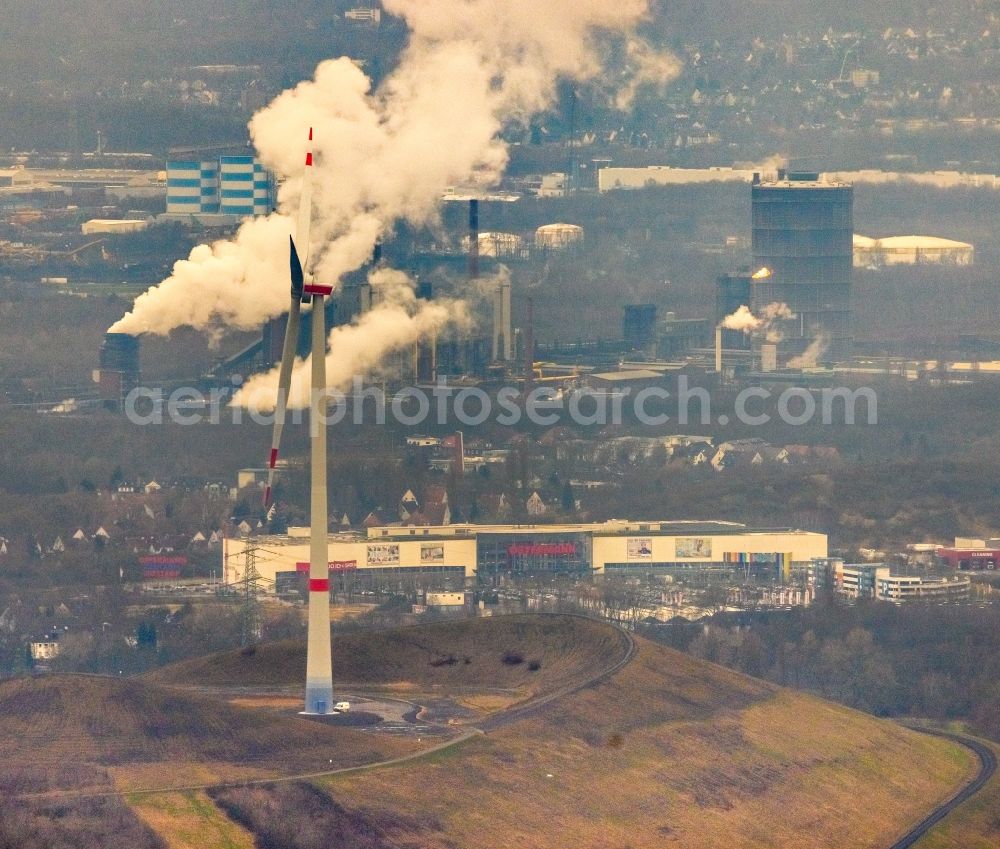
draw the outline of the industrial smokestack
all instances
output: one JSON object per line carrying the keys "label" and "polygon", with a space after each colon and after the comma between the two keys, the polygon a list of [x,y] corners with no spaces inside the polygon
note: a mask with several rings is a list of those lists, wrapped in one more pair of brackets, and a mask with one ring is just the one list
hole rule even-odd
{"label": "industrial smokestack", "polygon": [[100,399],[104,405],[110,409],[123,410],[125,399],[131,391],[139,386],[141,381],[140,364],[140,342],[137,336],[120,333],[107,333],[100,349],[98,378]]}
{"label": "industrial smokestack", "polygon": [[777,370],[777,345],[774,343],[765,343],[761,345],[761,372],[769,373]]}
{"label": "industrial smokestack", "polygon": [[505,276],[499,280],[494,291],[493,308],[492,356],[493,362],[509,362],[512,357],[511,326],[511,287],[510,280]]}
{"label": "industrial smokestack", "polygon": [[452,468],[455,475],[460,478],[464,476],[465,469],[464,456],[464,435],[462,431],[456,431],[454,435],[454,439],[452,459]]}
{"label": "industrial smokestack", "polygon": [[[418,339],[414,345],[414,370],[415,380],[419,383],[428,384],[433,383],[436,377],[437,349],[437,335],[435,331],[429,338],[425,337]],[[416,287],[416,295],[419,300],[432,301],[434,297],[433,285],[431,281],[418,279]]]}
{"label": "industrial smokestack", "polygon": [[480,258],[479,247],[479,200],[474,198],[469,200],[469,214],[468,218],[469,240],[468,269],[469,280],[477,280],[480,272],[479,263]]}
{"label": "industrial smokestack", "polygon": [[723,364],[722,349],[723,331],[723,325],[721,323],[717,325],[715,333],[715,369],[718,374],[722,374]]}
{"label": "industrial smokestack", "polygon": [[527,315],[524,350],[524,388],[523,393],[525,398],[529,395],[533,388],[534,354],[533,315],[533,299],[529,297],[527,300]]}

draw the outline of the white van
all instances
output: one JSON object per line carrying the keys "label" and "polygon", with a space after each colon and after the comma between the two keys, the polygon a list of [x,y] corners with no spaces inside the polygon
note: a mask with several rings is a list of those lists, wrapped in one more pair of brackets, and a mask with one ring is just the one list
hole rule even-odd
{"label": "white van", "polygon": [[339,701],[334,705],[333,712],[336,713],[346,713],[350,711],[351,707],[350,702],[346,701]]}

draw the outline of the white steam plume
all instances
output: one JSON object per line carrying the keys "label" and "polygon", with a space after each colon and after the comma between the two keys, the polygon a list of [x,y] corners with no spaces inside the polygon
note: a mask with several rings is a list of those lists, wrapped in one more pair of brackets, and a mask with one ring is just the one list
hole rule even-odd
{"label": "white steam plume", "polygon": [[[722,328],[758,334],[773,334],[773,326],[777,321],[794,318],[794,314],[787,304],[779,302],[775,302],[767,305],[760,310],[758,315],[754,314],[748,306],[742,305],[732,314],[726,317],[722,323]],[[770,341],[778,341],[776,338]]]}
{"label": "white steam plume", "polygon": [[996,190],[1000,190],[1000,175],[985,173],[967,173],[955,171],[915,172],[900,172],[869,169],[856,171],[828,172],[821,175],[824,180],[832,182],[836,181],[857,184],[884,185],[903,183],[941,190],[982,188]]}
{"label": "white steam plume", "polygon": [[287,309],[290,285],[280,285],[288,276],[287,246],[288,237],[292,230],[291,221],[284,216],[273,215],[265,218],[252,219],[244,223],[232,241],[219,241],[210,246],[200,245],[192,250],[189,258],[175,263],[171,276],[159,285],[151,288],[136,299],[130,312],[111,327],[110,332],[133,334],[151,333],[165,335],[177,327],[188,326],[204,330],[212,330],[222,326],[243,330],[259,327],[263,320]]}
{"label": "white steam plume", "polygon": [[[379,300],[378,306],[361,315],[352,324],[335,327],[330,333],[327,357],[327,384],[331,389],[344,390],[349,388],[355,376],[364,376],[376,368],[387,354],[405,349],[421,338],[428,338],[450,327],[466,328],[470,321],[463,302],[442,299],[423,301],[416,299],[412,280],[402,272],[390,269],[379,269],[369,276],[374,298]],[[231,404],[264,413],[274,411],[278,390],[278,368],[266,373],[255,375],[234,395]],[[297,358],[294,365],[288,401],[289,409],[301,409],[309,406],[311,389],[311,359]]]}
{"label": "white steam plume", "polygon": [[745,305],[741,305],[734,313],[724,318],[721,326],[726,329],[748,332],[755,330],[759,327],[760,322],[752,312],[749,307]]}
{"label": "white steam plume", "polygon": [[827,333],[820,331],[815,338],[809,345],[802,354],[790,359],[787,364],[787,368],[814,368],[829,348],[830,338]]}
{"label": "white steam plume", "polygon": [[507,163],[507,149],[497,136],[504,125],[551,106],[558,78],[589,79],[602,69],[596,37],[601,30],[626,39],[636,85],[668,77],[672,60],[659,60],[635,33],[647,13],[648,0],[503,0],[383,0],[384,10],[407,21],[412,36],[397,68],[376,91],[359,67],[346,58],[321,63],[314,77],[285,92],[252,119],[249,130],[260,159],[282,182],[278,200],[280,215],[243,225],[234,240],[195,250],[168,279],[136,300],[132,311],[112,327],[113,332],[166,334],[183,324],[206,330],[219,325],[248,328],[280,314],[287,304],[287,235],[298,204],[305,141],[309,127],[315,127],[315,210],[309,268],[317,279],[337,285],[344,274],[361,267],[371,255],[376,240],[400,218],[419,225],[436,217],[440,196],[451,186],[472,182],[495,184]]}
{"label": "white steam plume", "polygon": [[630,76],[619,89],[615,98],[615,107],[623,112],[630,109],[640,88],[645,85],[662,87],[678,77],[683,68],[674,55],[654,51],[648,43],[640,39],[630,39],[627,44],[627,53],[630,69]]}

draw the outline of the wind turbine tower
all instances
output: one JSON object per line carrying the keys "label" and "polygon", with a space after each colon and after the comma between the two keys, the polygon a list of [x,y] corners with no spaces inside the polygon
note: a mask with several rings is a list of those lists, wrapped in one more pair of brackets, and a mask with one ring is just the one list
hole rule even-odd
{"label": "wind turbine tower", "polygon": [[[332,293],[333,286],[315,282],[309,269],[310,234],[312,210],[313,133],[310,129],[296,235],[290,242],[291,299],[279,372],[279,385],[264,507],[270,506],[274,476],[287,409],[292,370],[299,333],[301,304],[311,302],[311,384],[310,407],[311,505],[307,663],[304,714],[323,715],[332,713],[333,702],[328,548],[327,436],[326,429],[326,348],[327,334],[325,301]],[[298,240],[302,250],[301,259],[294,239]]]}

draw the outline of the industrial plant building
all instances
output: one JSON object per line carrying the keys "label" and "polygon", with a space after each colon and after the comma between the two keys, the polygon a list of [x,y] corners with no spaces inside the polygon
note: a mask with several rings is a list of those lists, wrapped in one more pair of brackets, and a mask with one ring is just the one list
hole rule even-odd
{"label": "industrial plant building", "polygon": [[767,268],[770,274],[755,281],[751,291],[753,312],[759,315],[771,304],[784,303],[795,317],[781,323],[777,355],[780,363],[801,355],[818,340],[822,341],[826,359],[839,360],[849,357],[851,346],[851,296],[853,261],[853,187],[847,184],[821,181],[817,173],[779,171],[777,180],[764,182],[755,177],[751,187],[753,268]]}
{"label": "industrial plant building", "polygon": [[213,214],[219,212],[219,161],[172,161],[167,163],[167,199],[166,210],[168,214]]}
{"label": "industrial plant building", "polygon": [[99,388],[99,397],[103,406],[113,410],[122,410],[126,398],[130,392],[141,385],[140,356],[140,345],[138,337],[120,333],[107,333],[101,347],[99,357],[99,367],[92,376]]}
{"label": "industrial plant building", "polygon": [[933,236],[901,236],[873,238],[855,234],[853,238],[853,261],[855,267],[872,269],[886,266],[923,264],[969,266],[974,265],[974,246],[968,243]]}
{"label": "industrial plant building", "polygon": [[[368,528],[365,534],[334,534],[329,537],[329,559],[331,575],[350,574],[367,582],[385,585],[418,583],[454,587],[476,584],[493,585],[508,577],[571,575],[589,577],[611,572],[715,567],[733,569],[735,564],[752,563],[788,573],[794,568],[805,569],[814,558],[827,556],[827,535],[791,529],[756,530],[731,522],[614,521],[602,523],[546,525],[479,525],[459,524],[431,527],[381,526]],[[231,586],[240,583],[251,560],[262,578],[279,588],[289,585],[308,570],[309,542],[307,529],[290,529],[286,535],[226,538],[223,548],[223,581]]]}
{"label": "industrial plant building", "polygon": [[680,168],[656,165],[643,167],[603,167],[598,170],[598,190],[602,193],[617,190],[642,189],[658,186],[686,185],[738,181],[750,183],[754,175],[752,169],[736,169],[728,167],[692,168]]}
{"label": "industrial plant building", "polygon": [[216,160],[202,161],[171,161],[167,163],[167,203],[166,210],[168,215],[221,215],[239,217],[265,215],[273,210],[275,198],[275,184],[272,176],[257,159],[251,156],[223,156]]}
{"label": "industrial plant building", "polygon": [[150,219],[92,219],[82,223],[81,229],[82,235],[125,234],[141,232],[149,228]]}
{"label": "industrial plant building", "polygon": [[562,250],[582,242],[584,238],[584,229],[578,225],[563,223],[555,223],[539,226],[535,233],[535,248],[543,250]]}

